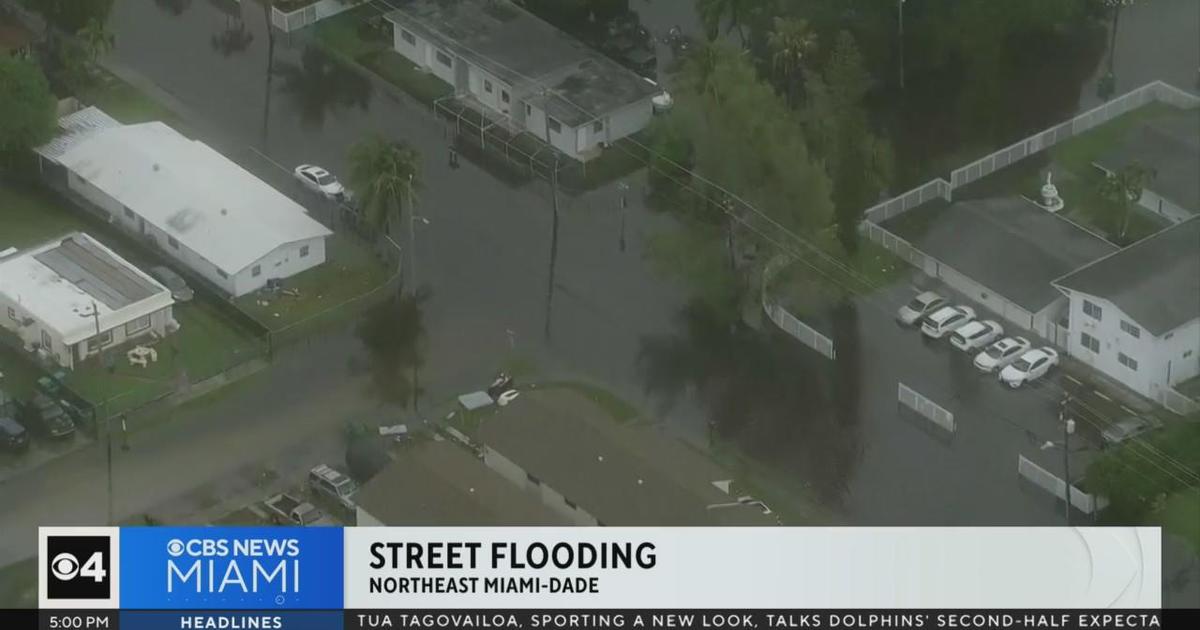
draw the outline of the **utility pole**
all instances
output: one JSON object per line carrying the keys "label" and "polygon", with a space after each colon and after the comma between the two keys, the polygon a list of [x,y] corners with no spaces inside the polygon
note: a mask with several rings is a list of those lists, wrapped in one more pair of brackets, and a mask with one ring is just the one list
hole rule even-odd
{"label": "utility pole", "polygon": [[898,0],[898,22],[899,58],[899,81],[902,91],[905,87],[904,47],[903,7],[906,0]]}
{"label": "utility pole", "polygon": [[556,155],[551,176],[552,210],[552,233],[545,314],[544,335],[547,341],[551,338],[551,321],[552,305],[555,277],[555,270],[558,242],[559,216],[558,181],[558,159]]}
{"label": "utility pole", "polygon": [[1067,418],[1067,410],[1070,399],[1070,394],[1065,394],[1060,406],[1059,419],[1063,427],[1063,457],[1065,492],[1065,508],[1064,513],[1066,526],[1070,526],[1072,506],[1071,501],[1071,491],[1072,491],[1069,462],[1070,446],[1069,439],[1075,428],[1075,420]]}
{"label": "utility pole", "polygon": [[624,252],[626,249],[626,230],[627,196],[630,187],[627,182],[622,181],[617,185],[620,192],[619,205],[620,215],[619,251]]}

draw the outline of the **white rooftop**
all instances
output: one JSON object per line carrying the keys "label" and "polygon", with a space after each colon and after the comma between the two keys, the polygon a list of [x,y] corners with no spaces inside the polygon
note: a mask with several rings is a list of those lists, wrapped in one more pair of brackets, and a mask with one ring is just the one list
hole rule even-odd
{"label": "white rooftop", "polygon": [[58,333],[66,344],[71,345],[96,336],[96,321],[91,315],[93,306],[98,310],[100,330],[108,330],[172,305],[173,300],[168,289],[86,234],[73,233],[0,260],[0,293]]}
{"label": "white rooftop", "polygon": [[[37,150],[44,156],[61,164],[225,272],[234,275],[282,245],[333,233],[308,215],[304,208],[200,141],[189,139],[160,121],[133,125],[84,124],[85,130],[60,138]],[[79,117],[86,109],[71,116]]]}

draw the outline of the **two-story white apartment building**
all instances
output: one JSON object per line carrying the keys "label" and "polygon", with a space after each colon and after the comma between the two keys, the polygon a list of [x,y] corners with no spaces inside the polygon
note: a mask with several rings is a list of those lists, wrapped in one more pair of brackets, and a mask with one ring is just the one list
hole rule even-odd
{"label": "two-story white apartment building", "polygon": [[1106,374],[1148,398],[1161,401],[1167,388],[1200,373],[1200,218],[1192,218],[1059,278],[1053,284],[1069,298],[1070,355]]}
{"label": "two-story white apartment building", "polygon": [[92,106],[64,117],[59,122],[62,134],[37,150],[45,178],[83,199],[90,209],[118,227],[153,246],[231,296],[241,296],[263,287],[270,279],[284,279],[325,262],[325,239],[333,233],[308,215],[304,208],[204,143],[186,137],[162,122],[123,125]]}
{"label": "two-story white apartment building", "polygon": [[458,97],[514,130],[529,132],[574,159],[585,161],[599,155],[603,147],[645,128],[653,114],[652,98],[661,92],[659,87],[507,0],[405,0],[385,16],[393,25],[394,49],[422,69],[453,86]]}
{"label": "two-story white apartment building", "polygon": [[74,368],[77,363],[108,348],[146,337],[162,337],[179,328],[172,316],[173,299],[169,290],[87,234],[73,233],[0,259],[0,326],[17,335],[26,350],[68,369]]}

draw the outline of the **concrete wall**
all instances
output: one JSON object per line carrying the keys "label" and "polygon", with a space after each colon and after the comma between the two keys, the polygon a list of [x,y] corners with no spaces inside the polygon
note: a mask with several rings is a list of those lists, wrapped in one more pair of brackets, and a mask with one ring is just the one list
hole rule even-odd
{"label": "concrete wall", "polygon": [[[515,118],[518,110],[523,111],[524,107],[516,98],[512,86],[501,80],[494,75],[476,66],[468,64],[464,59],[458,62],[467,66],[467,91],[483,105],[503,115]],[[508,103],[504,102],[503,95],[508,94]],[[486,91],[489,83],[491,87],[491,92]]]}
{"label": "concrete wall", "polygon": [[[74,172],[68,172],[68,187],[109,214],[110,222],[126,231],[154,245],[163,252],[195,273],[210,281],[227,293],[235,297],[243,295],[264,286],[268,278],[285,278],[323,263],[325,259],[325,246],[323,238],[315,238],[282,246],[260,259],[257,264],[261,266],[260,276],[253,276],[253,264],[235,274],[229,274],[219,269],[216,265],[182,243],[174,240],[164,231],[140,218],[108,195],[77,176]],[[300,248],[305,245],[309,246],[309,256],[299,257]]]}
{"label": "concrete wall", "polygon": [[495,472],[524,491],[536,494],[547,507],[570,521],[572,525],[589,526],[600,525],[599,521],[579,506],[573,506],[560,494],[544,482],[534,483],[529,477],[525,470],[514,462],[490,447],[483,446],[483,462]]}
{"label": "concrete wall", "polygon": [[372,515],[359,505],[356,509],[356,520],[355,525],[362,527],[375,527],[384,526],[384,523]]}
{"label": "concrete wall", "polygon": [[[1200,372],[1200,318],[1195,319],[1176,330],[1157,338],[1109,301],[1099,297],[1070,292],[1070,331],[1069,352],[1071,356],[1119,381],[1139,393],[1154,400],[1159,400],[1161,390]],[[1085,299],[1101,307],[1101,316],[1098,320],[1082,312]],[[1081,335],[1085,333],[1099,340],[1099,352],[1094,352],[1083,345]],[[1140,333],[1136,338],[1121,328],[1122,320],[1139,327]],[[1119,362],[1119,354],[1123,354],[1137,361],[1136,371]]]}
{"label": "concrete wall", "polygon": [[1139,201],[1140,205],[1149,210],[1166,218],[1174,223],[1179,223],[1195,215],[1180,206],[1160,196],[1151,190],[1145,188]]}
{"label": "concrete wall", "polygon": [[[464,62],[448,51],[440,51],[451,57],[451,66],[447,66],[438,61],[436,53],[439,49],[428,41],[398,24],[394,24],[393,33],[393,46],[396,51],[411,61],[420,68],[427,70],[456,89],[465,89],[467,85],[459,85],[456,79],[455,66]],[[406,33],[413,36],[415,43],[410,44],[405,38]]]}

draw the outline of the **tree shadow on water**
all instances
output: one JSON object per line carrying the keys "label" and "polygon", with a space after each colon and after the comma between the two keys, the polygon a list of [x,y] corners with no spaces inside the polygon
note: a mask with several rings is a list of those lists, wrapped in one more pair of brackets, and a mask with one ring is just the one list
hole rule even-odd
{"label": "tree shadow on water", "polygon": [[426,331],[424,327],[422,309],[429,294],[414,296],[396,295],[370,308],[356,327],[356,335],[366,349],[371,382],[371,393],[381,401],[406,407],[413,399],[414,394],[420,395],[418,372],[425,362]]}
{"label": "tree shadow on water", "polygon": [[776,330],[756,331],[694,300],[680,312],[681,333],[643,338],[639,361],[646,391],[671,406],[684,394],[693,391],[701,406],[707,410],[710,429],[722,440],[736,445],[742,452],[787,477],[800,479],[827,505],[837,505],[844,493],[860,453],[858,425],[858,363],[856,314],[839,312],[839,317],[852,318],[843,334],[835,334],[846,347],[844,358],[833,363]]}
{"label": "tree shadow on water", "polygon": [[298,108],[302,126],[318,129],[323,126],[326,116],[338,110],[356,107],[363,111],[367,109],[372,93],[372,85],[367,79],[344,66],[335,59],[311,44],[302,53],[300,65],[277,61],[271,72],[284,80],[280,90],[292,99]]}

